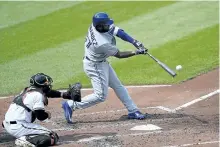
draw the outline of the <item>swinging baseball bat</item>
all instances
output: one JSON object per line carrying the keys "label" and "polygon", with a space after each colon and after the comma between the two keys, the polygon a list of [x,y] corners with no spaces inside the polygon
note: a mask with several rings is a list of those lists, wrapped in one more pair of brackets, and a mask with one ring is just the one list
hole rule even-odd
{"label": "swinging baseball bat", "polygon": [[173,77],[175,77],[177,74],[167,66],[167,65],[160,61],[149,53],[147,51],[146,55],[150,56],[154,61],[158,63],[161,67]]}

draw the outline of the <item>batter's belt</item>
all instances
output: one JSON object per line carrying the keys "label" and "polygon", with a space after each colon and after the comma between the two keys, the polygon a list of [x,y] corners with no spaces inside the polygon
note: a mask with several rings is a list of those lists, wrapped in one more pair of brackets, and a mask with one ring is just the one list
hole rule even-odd
{"label": "batter's belt", "polygon": [[105,59],[100,61],[94,61],[89,58],[90,57],[84,56],[83,59],[86,59],[90,61],[95,62],[101,63],[102,62],[106,62],[106,60]]}

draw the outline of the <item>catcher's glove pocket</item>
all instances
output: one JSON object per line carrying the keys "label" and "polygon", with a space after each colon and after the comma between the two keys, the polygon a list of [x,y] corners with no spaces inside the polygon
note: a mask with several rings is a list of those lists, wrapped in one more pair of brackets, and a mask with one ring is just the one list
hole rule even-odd
{"label": "catcher's glove pocket", "polygon": [[79,102],[81,102],[81,91],[82,87],[81,83],[74,83],[76,84],[71,84],[73,85],[69,84],[69,88],[67,92],[70,94],[72,100]]}

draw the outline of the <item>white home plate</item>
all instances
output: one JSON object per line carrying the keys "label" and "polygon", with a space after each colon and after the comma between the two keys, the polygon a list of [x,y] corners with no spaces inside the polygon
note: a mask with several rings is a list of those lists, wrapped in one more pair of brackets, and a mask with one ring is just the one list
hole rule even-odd
{"label": "white home plate", "polygon": [[155,125],[151,124],[146,124],[148,125],[139,125],[132,128],[129,130],[144,130],[148,131],[153,130],[158,130],[163,129]]}

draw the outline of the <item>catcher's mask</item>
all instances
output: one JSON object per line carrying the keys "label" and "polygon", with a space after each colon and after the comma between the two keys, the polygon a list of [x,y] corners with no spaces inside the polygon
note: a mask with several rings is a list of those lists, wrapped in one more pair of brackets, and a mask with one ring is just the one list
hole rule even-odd
{"label": "catcher's mask", "polygon": [[38,73],[34,75],[30,78],[30,86],[34,86],[42,89],[43,92],[46,93],[50,90],[51,90],[52,86],[52,83],[53,81],[51,77],[43,73]]}

